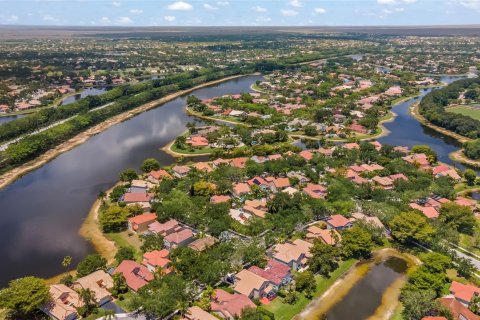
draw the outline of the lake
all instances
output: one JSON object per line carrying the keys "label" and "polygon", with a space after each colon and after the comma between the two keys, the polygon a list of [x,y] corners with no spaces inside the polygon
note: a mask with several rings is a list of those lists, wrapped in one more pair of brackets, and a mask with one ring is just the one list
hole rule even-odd
{"label": "lake", "polygon": [[18,115],[14,115],[4,116],[0,117],[0,125],[1,125],[8,122],[19,119],[27,115],[23,114],[20,114]]}
{"label": "lake", "polygon": [[[185,113],[186,97],[179,97],[160,107],[141,114],[122,123],[116,125],[93,137],[83,144],[61,155],[47,164],[23,177],[0,191],[0,254],[2,261],[0,268],[0,287],[5,286],[9,280],[27,275],[50,277],[63,271],[61,264],[63,257],[67,255],[73,256],[73,267],[86,255],[93,252],[92,246],[78,234],[79,228],[100,191],[106,190],[118,180],[118,174],[125,168],[138,168],[145,158],[152,157],[158,159],[163,166],[174,163],[175,159],[159,149],[180,135],[186,128],[186,124],[195,120]],[[193,93],[202,99],[227,94],[251,92],[250,85],[257,80],[261,80],[263,76],[247,76],[225,82],[215,86],[199,89]]]}
{"label": "lake", "polygon": [[99,95],[107,91],[109,89],[106,87],[101,87],[95,88],[91,87],[93,88],[88,88],[84,90],[80,93],[72,95],[67,97],[62,100],[61,105],[67,105],[72,103],[80,99],[85,97]]}

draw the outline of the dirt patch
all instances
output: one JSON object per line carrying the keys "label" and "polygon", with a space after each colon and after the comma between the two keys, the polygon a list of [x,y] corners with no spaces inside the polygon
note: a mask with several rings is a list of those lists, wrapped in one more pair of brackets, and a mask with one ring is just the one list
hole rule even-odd
{"label": "dirt patch", "polygon": [[449,154],[450,159],[461,163],[464,164],[478,168],[480,168],[480,161],[478,160],[474,160],[467,158],[463,152],[463,149],[460,149],[460,150],[453,152]]}

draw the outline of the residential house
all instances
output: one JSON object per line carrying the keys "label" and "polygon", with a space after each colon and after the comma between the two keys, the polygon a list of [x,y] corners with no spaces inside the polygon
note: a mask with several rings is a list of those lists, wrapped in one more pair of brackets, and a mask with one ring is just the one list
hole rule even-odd
{"label": "residential house", "polygon": [[480,316],[476,315],[471,311],[464,305],[454,298],[450,297],[444,297],[439,299],[440,303],[450,311],[452,315],[454,320],[480,320]]}
{"label": "residential house", "polygon": [[178,178],[183,178],[187,176],[190,171],[190,168],[186,166],[179,166],[177,165],[172,168],[172,169],[174,176]]}
{"label": "residential house", "polygon": [[213,171],[213,170],[209,164],[205,162],[198,162],[194,164],[194,168],[199,171],[207,172],[208,173]]}
{"label": "residential house", "polygon": [[414,154],[403,157],[401,158],[405,161],[409,163],[417,166],[422,169],[430,169],[430,163],[429,163],[427,155],[423,153],[418,153],[420,154]]}
{"label": "residential house", "polygon": [[378,217],[374,216],[368,216],[364,214],[359,212],[354,212],[356,213],[352,213],[352,219],[357,220],[355,221],[361,220],[374,226],[377,228],[379,228],[384,229],[385,227]]}
{"label": "residential house", "polygon": [[254,299],[266,297],[270,299],[274,297],[277,291],[275,287],[266,279],[248,270],[244,269],[235,275],[235,284],[234,289],[236,293],[244,294],[246,296],[252,299]]}
{"label": "residential house", "polygon": [[430,219],[434,219],[438,218],[439,214],[439,212],[435,207],[429,206],[422,206],[417,203],[413,202],[414,203],[410,203],[409,206],[414,209],[418,210],[423,213],[426,217]]}
{"label": "residential house", "polygon": [[181,320],[218,320],[218,318],[197,306],[191,306],[186,312]]}
{"label": "residential house", "polygon": [[227,202],[231,200],[231,197],[227,195],[214,195],[210,197],[210,202],[216,204],[223,203]]}
{"label": "residential house", "polygon": [[88,275],[80,278],[79,278],[74,282],[72,286],[74,290],[86,289],[90,289],[95,295],[95,299],[98,305],[101,306],[106,303],[112,300],[111,294],[109,290],[113,287],[113,279],[109,274],[102,270],[98,270]]}
{"label": "residential house", "polygon": [[233,195],[236,197],[240,197],[250,192],[250,188],[249,184],[245,183],[238,183],[233,185]]}
{"label": "residential house", "polygon": [[337,245],[341,240],[341,235],[334,229],[322,229],[318,227],[313,225],[314,226],[310,226],[305,230],[307,231],[306,238],[308,240],[320,239],[323,243],[330,245]]}
{"label": "residential house", "polygon": [[194,240],[194,236],[193,231],[189,228],[184,228],[176,232],[169,234],[168,235],[164,237],[164,243],[165,247],[169,249],[174,248],[186,246]]}
{"label": "residential house", "polygon": [[113,274],[121,273],[125,278],[128,287],[132,290],[136,292],[137,291],[144,286],[154,279],[153,274],[143,265],[137,263],[137,262],[130,260],[123,260],[118,267],[114,270]]}
{"label": "residential house", "polygon": [[289,284],[292,280],[291,270],[289,266],[274,259],[269,259],[265,267],[261,268],[257,266],[252,266],[247,270],[269,281],[278,288],[285,285]]}
{"label": "residential house", "polygon": [[294,270],[298,270],[306,267],[308,257],[312,256],[310,255],[310,249],[313,245],[309,242],[299,239],[297,239],[292,242],[288,242],[280,244],[277,244],[274,248],[273,258],[289,266]]}
{"label": "residential house", "polygon": [[168,259],[169,255],[169,251],[164,249],[160,250],[156,250],[144,253],[143,258],[142,264],[147,267],[148,270],[153,273],[160,269],[166,273],[170,273],[170,269],[169,269],[171,261]]}
{"label": "residential house", "polygon": [[266,179],[270,186],[273,191],[276,192],[284,189],[290,187],[290,182],[289,178],[279,178],[267,177]]}
{"label": "residential house", "polygon": [[209,146],[209,142],[207,138],[200,136],[191,136],[186,140],[186,144],[187,144],[193,147],[197,147],[202,148],[200,147],[205,147]]}
{"label": "residential house", "polygon": [[210,247],[211,247],[216,243],[216,239],[214,237],[206,235],[208,236],[201,238],[197,239],[188,245],[188,247],[196,251],[200,252],[205,250]]}
{"label": "residential house", "polygon": [[315,199],[323,199],[326,197],[327,193],[327,188],[326,188],[323,186],[318,184],[314,184],[308,183],[306,187],[304,187],[302,191],[307,195]]}
{"label": "residential house", "polygon": [[211,308],[212,312],[225,319],[233,320],[239,317],[244,309],[249,308],[256,308],[256,305],[246,296],[242,294],[231,294],[221,289],[216,289],[215,292],[214,297],[211,302]]}
{"label": "residential house", "polygon": [[229,212],[230,217],[242,224],[246,224],[247,221],[251,218],[252,214],[240,210],[234,209],[230,209]]}
{"label": "residential house", "polygon": [[148,230],[149,229],[149,225],[155,222],[157,218],[157,217],[156,213],[151,213],[147,214],[143,214],[129,218],[128,219],[128,230],[138,233],[142,233]]}
{"label": "residential house", "polygon": [[257,176],[258,177],[254,177],[246,182],[251,188],[254,184],[255,185],[259,187],[263,190],[268,190],[270,189],[270,185],[266,180],[261,177]]}
{"label": "residential house", "polygon": [[172,179],[173,177],[166,171],[162,169],[161,170],[155,171],[151,171],[148,175],[147,179],[151,182],[154,183],[158,183],[165,179]]}
{"label": "residential house", "polygon": [[78,293],[70,288],[62,284],[57,284],[49,286],[49,291],[51,296],[51,300],[45,305],[40,309],[44,312],[51,317],[58,320],[72,320],[77,318],[77,312],[76,308],[80,308],[83,304],[80,298]]}
{"label": "residential house", "polygon": [[385,190],[390,190],[394,189],[394,181],[388,177],[384,177],[376,176],[372,178],[372,180],[376,185]]}
{"label": "residential house", "polygon": [[463,284],[456,281],[453,281],[449,289],[450,292],[455,298],[457,300],[461,303],[466,306],[468,306],[474,296],[476,296],[480,295],[480,288],[477,287],[469,284]]}
{"label": "residential house", "polygon": [[327,229],[331,229],[342,230],[347,229],[353,226],[353,225],[352,221],[351,221],[342,215],[338,214],[330,216],[328,220],[326,220],[327,225]]}

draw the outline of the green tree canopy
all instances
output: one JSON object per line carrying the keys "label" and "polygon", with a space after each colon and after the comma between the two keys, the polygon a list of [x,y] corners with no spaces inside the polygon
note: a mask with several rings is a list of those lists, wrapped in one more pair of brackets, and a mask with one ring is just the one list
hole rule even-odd
{"label": "green tree canopy", "polygon": [[105,269],[106,267],[107,262],[105,258],[104,258],[98,254],[91,254],[87,256],[78,264],[77,269],[77,273],[79,277],[82,277],[87,275],[93,272],[98,270]]}
{"label": "green tree canopy", "polygon": [[395,216],[390,223],[390,227],[392,231],[392,235],[394,238],[402,243],[406,243],[410,241],[419,241],[423,242],[429,240],[435,230],[432,227],[428,222],[424,216],[419,213],[412,211],[401,213]]}
{"label": "green tree canopy", "polygon": [[148,173],[152,171],[156,171],[160,169],[160,164],[156,159],[152,158],[147,158],[149,159],[144,160],[140,168],[143,172]]}
{"label": "green tree canopy", "polygon": [[369,232],[357,226],[355,226],[345,231],[342,235],[342,250],[344,255],[349,258],[352,257],[368,257],[371,253],[373,245],[373,241],[371,236]]}
{"label": "green tree canopy", "polygon": [[49,292],[49,288],[45,284],[44,280],[36,277],[29,276],[11,281],[8,287],[0,291],[0,308],[8,309],[11,312],[18,316],[18,319],[28,318],[26,315],[33,313],[47,302],[48,302],[51,297]]}
{"label": "green tree canopy", "polygon": [[440,210],[440,214],[438,220],[452,228],[462,233],[472,235],[477,222],[474,215],[472,211],[469,207],[465,206],[461,206],[455,203],[451,202],[449,203],[444,203]]}

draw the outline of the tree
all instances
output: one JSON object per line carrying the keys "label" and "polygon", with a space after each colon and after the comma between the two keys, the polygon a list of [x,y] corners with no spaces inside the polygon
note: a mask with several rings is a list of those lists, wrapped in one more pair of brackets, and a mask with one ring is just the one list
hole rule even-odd
{"label": "tree", "polygon": [[480,315],[480,296],[478,295],[473,295],[473,296],[470,302],[468,307],[470,311],[477,315]]}
{"label": "tree", "polygon": [[430,290],[417,291],[411,290],[403,290],[400,299],[404,307],[402,313],[403,319],[420,320],[431,310],[433,306],[433,302],[436,296],[434,291]]}
{"label": "tree", "polygon": [[462,257],[457,259],[457,268],[458,274],[462,277],[466,278],[470,278],[474,273],[476,270],[475,266],[474,266],[470,260]]}
{"label": "tree", "polygon": [[104,258],[98,254],[91,254],[87,256],[77,265],[77,275],[80,277],[86,276],[95,271],[105,269],[106,267],[107,262],[105,258]]}
{"label": "tree", "polygon": [[425,267],[429,272],[434,273],[444,273],[446,269],[450,266],[451,262],[451,258],[445,255],[435,252],[429,252],[421,255],[420,258],[421,259],[423,263],[423,267]]}
{"label": "tree", "polygon": [[342,247],[343,253],[347,258],[354,257],[358,258],[362,257],[364,258],[369,256],[371,252],[373,245],[373,241],[371,235],[365,230],[357,226],[355,226],[343,232],[342,239]]}
{"label": "tree", "polygon": [[433,290],[438,296],[441,293],[445,283],[445,273],[432,273],[426,266],[421,266],[413,272],[410,276],[409,281],[405,287],[406,290],[414,290],[418,291],[429,290]]}
{"label": "tree", "polygon": [[135,252],[133,248],[129,247],[121,247],[117,252],[115,256],[115,260],[119,263],[120,263],[124,260],[134,260],[134,258]]}
{"label": "tree", "polygon": [[260,311],[260,308],[244,308],[241,313],[239,320],[269,320],[269,318],[264,314]]}
{"label": "tree", "polygon": [[147,252],[155,250],[160,250],[162,249],[164,244],[164,240],[162,236],[159,234],[148,234],[141,237],[143,242],[140,248],[143,252]]}
{"label": "tree", "polygon": [[265,253],[266,248],[256,240],[249,242],[246,246],[241,247],[239,251],[243,258],[243,262],[248,265],[254,265],[262,268],[266,266],[267,260]]}
{"label": "tree", "polygon": [[118,297],[120,294],[125,293],[128,291],[128,287],[124,275],[121,273],[117,273],[112,276],[113,280],[113,287],[111,290],[111,292],[114,297]]}
{"label": "tree", "polygon": [[432,164],[437,162],[438,156],[436,152],[432,150],[429,146],[425,145],[417,145],[412,147],[412,153],[416,154],[423,153],[427,155],[428,161]]}
{"label": "tree", "polygon": [[318,133],[316,127],[312,126],[306,126],[304,129],[305,135],[310,136],[316,136]]}
{"label": "tree", "polygon": [[99,222],[102,228],[103,232],[119,232],[127,229],[127,217],[129,216],[129,212],[127,207],[121,207],[117,205],[109,206],[106,210],[101,211],[99,215]]}
{"label": "tree", "polygon": [[300,292],[304,292],[306,296],[310,298],[312,297],[316,290],[316,281],[314,275],[311,271],[307,270],[308,271],[300,272],[296,273],[294,278],[295,282],[296,290]]}
{"label": "tree", "polygon": [[323,275],[328,277],[331,272],[338,268],[338,262],[340,254],[340,250],[336,247],[326,244],[321,241],[317,239],[314,242],[313,246],[310,251],[311,255],[308,261],[309,269],[313,272],[319,273]]}
{"label": "tree", "polygon": [[208,197],[215,193],[216,187],[213,183],[201,180],[194,183],[193,187],[194,193],[197,196],[203,196]]}
{"label": "tree", "polygon": [[182,135],[182,136],[177,137],[174,144],[175,144],[176,148],[180,149],[182,150],[186,148],[186,137]]}
{"label": "tree", "polygon": [[0,290],[0,308],[8,309],[11,312],[16,315],[15,319],[25,319],[29,317],[25,315],[31,314],[51,299],[50,292],[43,279],[30,276],[10,281],[9,285],[7,288]]}
{"label": "tree", "polygon": [[473,186],[475,183],[477,176],[474,170],[470,169],[466,169],[463,174],[466,181],[469,186]]}
{"label": "tree", "polygon": [[90,289],[85,289],[81,288],[78,292],[80,298],[83,303],[83,305],[79,308],[78,309],[78,313],[83,317],[85,317],[91,314],[96,310],[97,306],[97,304],[95,298],[95,292]]}
{"label": "tree", "polygon": [[126,169],[122,171],[119,176],[121,181],[126,182],[130,182],[135,179],[137,179],[138,175],[136,171],[133,169]]}
{"label": "tree", "polygon": [[477,222],[474,215],[472,211],[469,207],[459,205],[453,202],[448,203],[444,203],[440,209],[440,214],[438,220],[455,230],[467,234],[472,235]]}
{"label": "tree", "polygon": [[147,158],[149,159],[144,160],[140,168],[143,172],[148,173],[152,171],[156,171],[160,169],[160,164],[156,159],[152,158]]}
{"label": "tree", "polygon": [[423,242],[428,240],[432,235],[434,231],[430,224],[429,224],[424,216],[419,213],[412,211],[404,212],[397,215],[391,220],[390,225],[392,232],[392,236],[397,240],[402,243],[407,243],[413,241],[418,241]]}
{"label": "tree", "polygon": [[72,257],[70,256],[65,256],[62,261],[62,266],[66,269],[66,273],[67,271],[69,266],[71,265],[72,261]]}

